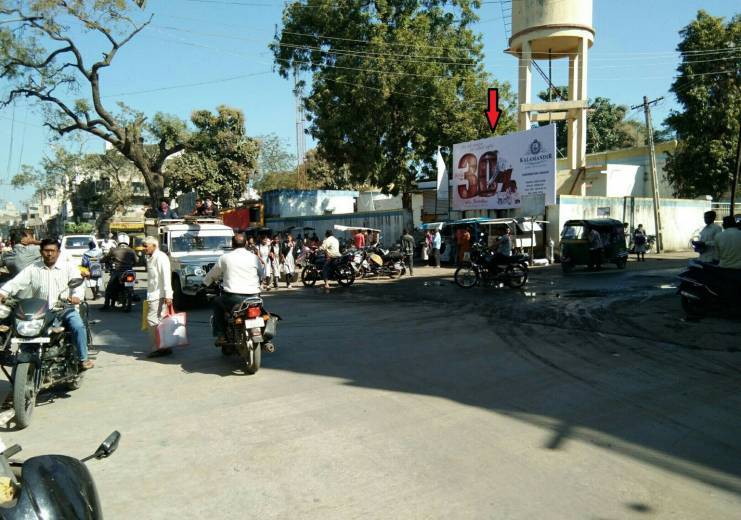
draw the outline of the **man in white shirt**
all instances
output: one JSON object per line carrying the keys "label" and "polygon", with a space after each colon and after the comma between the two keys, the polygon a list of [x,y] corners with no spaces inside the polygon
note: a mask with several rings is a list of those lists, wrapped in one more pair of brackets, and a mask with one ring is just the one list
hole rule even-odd
{"label": "man in white shirt", "polygon": [[728,216],[723,218],[723,225],[724,231],[717,236],[715,240],[715,244],[719,261],[719,267],[727,269],[741,270],[741,231],[733,216]]}
{"label": "man in white shirt", "polygon": [[[69,262],[59,261],[60,243],[53,239],[43,239],[40,244],[42,261],[32,264],[25,268],[15,277],[3,285],[0,289],[0,304],[9,296],[14,296],[24,290],[29,293],[28,298],[46,299],[49,307],[53,307],[61,296],[68,292],[67,302],[77,306],[84,295],[84,286],[82,285],[70,291],[68,284],[70,280],[82,278],[78,267]],[[61,316],[66,328],[71,331],[74,343],[77,348],[82,369],[92,369],[94,365],[88,358],[87,329],[78,311],[70,308]]]}
{"label": "man in white shirt", "polygon": [[322,271],[325,289],[329,289],[330,286],[328,281],[330,272],[331,269],[335,260],[341,256],[339,242],[333,235],[331,230],[327,230],[325,234],[325,239],[319,249],[325,251],[326,255],[326,260]]}
{"label": "man in white shirt", "polygon": [[101,242],[101,248],[105,256],[114,248],[118,246],[117,242],[113,238],[113,234],[109,233],[107,238]]}
{"label": "man in white shirt", "polygon": [[207,274],[203,281],[204,285],[209,286],[219,279],[223,279],[223,294],[213,300],[214,317],[213,322],[213,332],[217,339],[215,344],[220,347],[225,341],[226,322],[225,315],[233,306],[240,303],[245,297],[260,295],[260,283],[262,276],[263,266],[256,254],[245,249],[246,241],[244,233],[236,233],[232,240],[232,251],[221,256],[214,266]]}
{"label": "man in white shirt", "polygon": [[173,296],[170,261],[168,256],[158,249],[158,239],[149,236],[144,239],[143,243],[147,257],[147,320],[153,349],[147,357],[155,357],[172,354],[172,349],[168,348],[162,349],[156,349],[155,338],[156,329],[159,324],[168,314],[168,310],[173,304]]}
{"label": "man in white shirt", "polygon": [[699,237],[699,244],[701,251],[698,260],[704,262],[713,262],[714,260],[718,260],[718,256],[715,245],[715,241],[718,235],[723,232],[723,229],[718,225],[714,223],[716,216],[716,211],[709,211],[704,214],[704,220],[706,225],[701,231]]}

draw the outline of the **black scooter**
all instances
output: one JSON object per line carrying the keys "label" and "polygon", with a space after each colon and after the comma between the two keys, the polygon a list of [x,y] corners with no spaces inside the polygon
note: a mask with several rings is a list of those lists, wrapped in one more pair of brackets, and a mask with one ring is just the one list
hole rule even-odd
{"label": "black scooter", "polygon": [[102,519],[102,511],[96,488],[92,477],[84,463],[91,459],[100,459],[108,457],[117,449],[121,436],[118,431],[114,431],[98,448],[95,453],[81,460],[63,455],[47,455],[32,457],[23,462],[9,460],[21,451],[20,445],[14,445],[0,453],[0,519],[7,520],[21,519],[26,520],[64,520],[69,519],[94,520]]}
{"label": "black scooter", "polygon": [[678,289],[681,299],[683,309],[688,318],[701,318],[714,311],[721,312],[740,308],[741,299],[741,274],[737,270],[721,268],[713,264],[696,261],[692,261],[684,272],[679,274],[680,284]]}

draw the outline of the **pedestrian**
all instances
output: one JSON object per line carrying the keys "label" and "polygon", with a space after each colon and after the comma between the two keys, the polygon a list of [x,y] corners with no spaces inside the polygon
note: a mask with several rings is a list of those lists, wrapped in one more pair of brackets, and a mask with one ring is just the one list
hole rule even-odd
{"label": "pedestrian", "polygon": [[[599,232],[593,228],[588,235],[589,253],[589,269],[600,271],[601,269],[603,249],[602,240]],[[639,226],[639,228],[643,226]]]}
{"label": "pedestrian", "polygon": [[166,199],[161,199],[160,204],[156,212],[157,218],[162,219],[178,219],[178,214],[174,210],[170,209],[170,205]]}
{"label": "pedestrian", "polygon": [[281,261],[286,280],[286,287],[290,289],[292,286],[294,275],[296,271],[296,265],[297,245],[292,236],[289,232],[281,249]]}
{"label": "pedestrian", "polygon": [[409,272],[410,276],[413,276],[414,252],[414,238],[410,230],[405,230],[401,238],[401,248],[403,252],[406,256],[408,260]]}
{"label": "pedestrian", "polygon": [[202,208],[201,215],[208,218],[214,218],[218,217],[218,209],[213,201],[212,196],[206,196]]}
{"label": "pedestrian", "polygon": [[280,235],[277,234],[273,236],[270,248],[269,256],[270,266],[270,271],[273,285],[276,290],[279,286],[281,271],[281,252]]}
{"label": "pedestrian", "polygon": [[258,248],[256,244],[255,239],[253,236],[249,236],[247,240],[245,248],[249,251],[256,255],[258,255]]}
{"label": "pedestrian", "polygon": [[433,264],[434,268],[440,268],[440,251],[442,243],[442,238],[439,229],[436,229],[434,234],[432,238],[432,250],[431,257]]}
{"label": "pedestrian", "polygon": [[15,254],[11,261],[7,261],[6,264],[11,275],[15,276],[26,267],[35,263],[41,260],[40,242],[36,240],[32,231],[27,229],[20,231],[20,238],[14,246],[13,250]]}
{"label": "pedestrian", "polygon": [[470,251],[471,243],[471,233],[469,228],[465,228],[461,235],[459,244],[458,245],[458,264],[461,265],[465,258],[466,253]]}
{"label": "pedestrian", "polygon": [[158,241],[155,237],[147,236],[143,241],[147,262],[147,294],[146,298],[147,312],[146,319],[151,342],[152,351],[146,356],[151,358],[172,354],[172,348],[157,349],[156,340],[156,331],[159,324],[168,314],[173,304],[173,294],[171,278],[170,258],[158,248]]}
{"label": "pedestrian", "polygon": [[365,236],[362,231],[358,230],[357,230],[353,237],[355,249],[359,250],[363,249],[365,246]]}
{"label": "pedestrian", "polygon": [[716,212],[712,211],[704,212],[704,221],[706,225],[701,231],[699,237],[699,241],[692,242],[699,254],[698,261],[711,263],[719,260],[715,242],[717,236],[723,232],[723,228],[715,223],[716,216]]}
{"label": "pedestrian", "polygon": [[270,291],[270,276],[271,272],[269,260],[271,245],[270,236],[264,235],[258,248],[258,257],[262,266],[261,284],[266,291]]}
{"label": "pedestrian", "polygon": [[647,238],[646,233],[644,229],[642,224],[639,224],[637,228],[634,231],[633,235],[634,251],[636,255],[638,261],[645,261],[645,257]]}
{"label": "pedestrian", "polygon": [[191,214],[193,216],[201,216],[203,212],[203,201],[200,197],[195,200],[195,207]]}

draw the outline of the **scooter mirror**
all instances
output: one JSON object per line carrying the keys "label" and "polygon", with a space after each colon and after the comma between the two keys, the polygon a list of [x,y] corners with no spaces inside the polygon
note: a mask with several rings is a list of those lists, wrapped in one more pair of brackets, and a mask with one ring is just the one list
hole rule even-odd
{"label": "scooter mirror", "polygon": [[93,456],[97,459],[105,458],[109,456],[115,452],[118,446],[121,436],[120,432],[114,431],[108,436],[98,448]]}
{"label": "scooter mirror", "polygon": [[69,281],[67,285],[69,289],[73,289],[78,287],[82,285],[84,283],[84,279],[82,278],[74,278]]}

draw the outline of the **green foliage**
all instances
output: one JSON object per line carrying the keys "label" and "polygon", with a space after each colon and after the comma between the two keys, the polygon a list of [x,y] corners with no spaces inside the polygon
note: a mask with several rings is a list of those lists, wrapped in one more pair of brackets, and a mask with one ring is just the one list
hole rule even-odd
{"label": "green foliage", "polygon": [[346,0],[341,3],[321,2],[309,9],[302,3],[292,3],[285,8],[281,38],[271,45],[280,73],[286,77],[292,72],[312,72],[312,90],[305,99],[311,134],[319,143],[318,152],[338,174],[344,167],[351,183],[370,184],[392,193],[411,187],[413,181],[434,171],[437,147],[491,135],[484,114],[487,87],[499,87],[503,114],[496,132],[506,133],[516,128],[514,101],[509,85],[496,83],[483,71],[481,38],[471,30],[470,24],[477,19],[474,10],[480,3],[474,0],[385,0],[377,2]]}
{"label": "green foliage", "polygon": [[93,224],[85,222],[81,223],[67,222],[64,229],[65,233],[70,234],[85,234],[92,233],[94,229]]}
{"label": "green foliage", "polygon": [[682,108],[670,114],[665,123],[676,133],[679,144],[676,153],[669,155],[665,169],[677,196],[688,197],[710,195],[717,199],[729,193],[731,179],[736,167],[736,150],[741,119],[741,15],[737,15],[727,22],[721,17],[714,17],[701,10],[693,21],[680,31],[681,40],[677,50],[683,53],[682,63],[678,67],[678,74],[671,88]]}
{"label": "green foliage", "polygon": [[244,116],[240,110],[224,106],[218,106],[216,115],[207,110],[195,111],[192,115],[192,121],[196,129],[188,142],[184,152],[167,164],[168,180],[169,186],[172,190],[185,192],[195,190],[204,195],[209,193],[226,206],[234,205],[245,190],[248,179],[256,170],[259,153],[259,142],[246,136]]}

